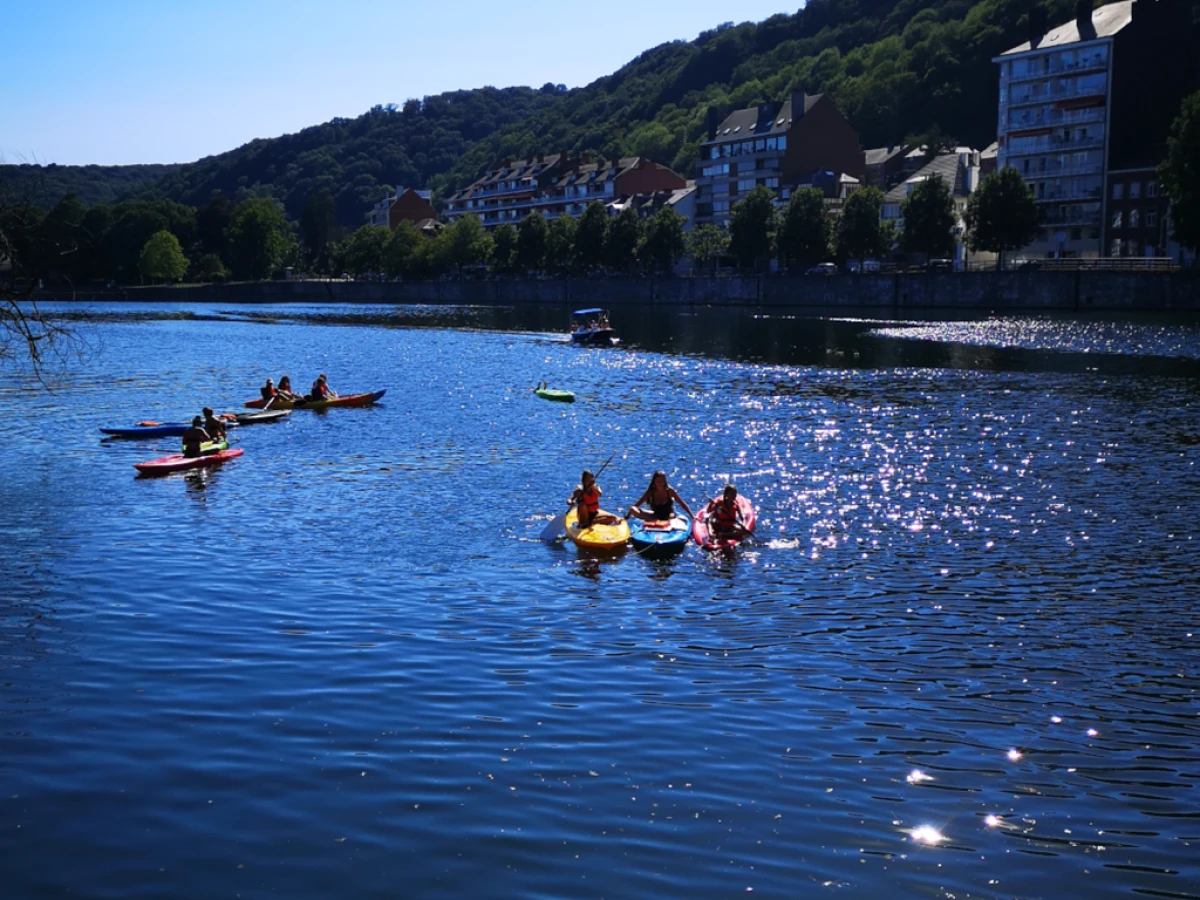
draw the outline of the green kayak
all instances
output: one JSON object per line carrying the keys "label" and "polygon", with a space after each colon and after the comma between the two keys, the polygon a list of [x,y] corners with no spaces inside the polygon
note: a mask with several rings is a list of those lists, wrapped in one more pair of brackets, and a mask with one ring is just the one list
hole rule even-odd
{"label": "green kayak", "polygon": [[570,403],[575,401],[575,394],[569,391],[544,388],[537,388],[533,390],[537,396],[545,400]]}

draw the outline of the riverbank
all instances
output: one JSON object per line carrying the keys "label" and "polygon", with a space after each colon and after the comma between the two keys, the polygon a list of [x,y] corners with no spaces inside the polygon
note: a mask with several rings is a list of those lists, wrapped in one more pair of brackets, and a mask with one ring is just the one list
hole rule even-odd
{"label": "riverbank", "polygon": [[[484,305],[553,304],[616,307],[655,305],[679,306],[704,305],[747,307],[883,310],[967,310],[997,312],[1112,310],[1143,311],[1200,309],[1200,272],[1016,272],[913,273],[816,276],[772,275],[768,276],[693,278],[499,279],[402,283],[381,283],[328,280],[256,282],[165,287],[131,287],[118,292],[80,290],[75,298],[90,300],[114,299],[243,302],[307,302]],[[72,299],[66,292],[44,292],[44,299]]]}

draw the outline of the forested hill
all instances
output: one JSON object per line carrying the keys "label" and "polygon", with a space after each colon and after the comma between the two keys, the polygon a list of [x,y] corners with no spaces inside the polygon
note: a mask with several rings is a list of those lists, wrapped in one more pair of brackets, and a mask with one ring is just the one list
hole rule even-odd
{"label": "forested hill", "polygon": [[88,206],[99,204],[111,204],[134,193],[157,190],[157,183],[166,174],[181,167],[177,164],[106,166],[93,165],[75,166],[20,164],[0,164],[0,186],[5,187],[7,193],[21,199],[28,196],[36,203],[48,209],[67,193],[74,193],[82,203]]}
{"label": "forested hill", "polygon": [[[644,154],[689,175],[711,106],[720,116],[732,109],[783,98],[792,90],[830,94],[859,132],[864,147],[898,142],[908,135],[934,131],[982,148],[995,139],[997,107],[997,72],[992,57],[1027,38],[1026,21],[1035,0],[811,0],[803,9],[759,22],[721,26],[689,42],[674,42],[651,49],[613,74],[582,88],[486,88],[442,94],[398,106],[378,106],[358,118],[334,120],[284,137],[256,141],[223,154],[178,167],[161,178],[150,191],[130,191],[130,196],[164,196],[198,206],[220,192],[236,200],[256,193],[281,199],[290,217],[297,219],[309,194],[326,188],[334,198],[341,224],[356,227],[387,186],[429,187],[438,197],[471,180],[497,159],[541,152],[598,152],[604,155]],[[1036,0],[1051,25],[1074,16],[1074,0]]]}

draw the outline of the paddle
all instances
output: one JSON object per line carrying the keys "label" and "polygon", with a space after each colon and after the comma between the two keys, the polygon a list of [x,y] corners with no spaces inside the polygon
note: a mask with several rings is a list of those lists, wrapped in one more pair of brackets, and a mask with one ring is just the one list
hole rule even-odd
{"label": "paddle", "polygon": [[[545,528],[544,528],[539,537],[543,542],[552,543],[564,531],[566,517],[569,509],[554,518]],[[596,480],[600,476],[615,456],[616,452],[614,452],[595,475]]]}

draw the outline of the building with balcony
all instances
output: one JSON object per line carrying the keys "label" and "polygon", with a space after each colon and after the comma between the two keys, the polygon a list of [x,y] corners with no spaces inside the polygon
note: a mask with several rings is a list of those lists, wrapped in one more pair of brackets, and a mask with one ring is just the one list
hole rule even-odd
{"label": "building with balcony", "polygon": [[687,187],[687,182],[668,168],[643,157],[591,160],[586,154],[575,160],[556,153],[519,160],[508,160],[448,199],[447,216],[451,223],[466,214],[475,214],[489,230],[505,223],[515,224],[535,210],[549,221],[562,216],[579,217],[590,202],[598,201],[608,206],[619,200],[635,196],[680,190]]}
{"label": "building with balcony", "polygon": [[967,147],[957,147],[953,152],[940,154],[910,176],[902,183],[891,189],[885,196],[881,216],[883,220],[893,222],[898,230],[902,227],[901,205],[910,192],[919,184],[933,178],[940,178],[949,188],[954,203],[956,220],[954,261],[957,266],[973,263],[994,262],[994,254],[977,253],[969,257],[964,240],[965,232],[964,220],[969,197],[979,186],[982,175],[982,157],[980,152]]}
{"label": "building with balcony", "polygon": [[861,180],[865,177],[864,155],[856,133],[828,96],[796,92],[787,100],[734,111],[709,133],[708,139],[701,144],[701,158],[696,167],[696,222],[727,226],[734,203],[760,185],[776,193],[777,205],[784,206],[795,186],[819,169],[847,174]]}
{"label": "building with balcony", "polygon": [[1128,213],[1115,220],[1109,201],[1116,183],[1140,179],[1144,190],[1154,167],[1164,157],[1167,132],[1185,94],[1196,85],[1195,32],[1189,12],[1179,0],[1122,0],[1093,9],[1090,0],[1078,0],[1075,19],[1047,31],[1036,7],[1030,18],[1030,39],[993,60],[1001,67],[998,130],[998,167],[1015,166],[1030,184],[1042,214],[1042,230],[1026,254],[1038,257],[1094,257],[1108,255],[1141,255],[1149,250],[1142,230],[1143,212],[1138,211],[1139,236],[1126,235]]}

